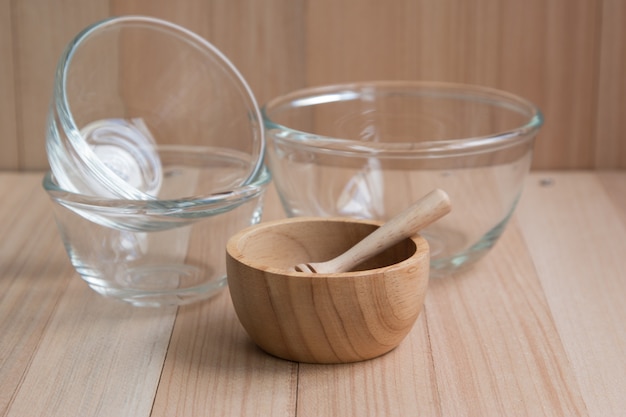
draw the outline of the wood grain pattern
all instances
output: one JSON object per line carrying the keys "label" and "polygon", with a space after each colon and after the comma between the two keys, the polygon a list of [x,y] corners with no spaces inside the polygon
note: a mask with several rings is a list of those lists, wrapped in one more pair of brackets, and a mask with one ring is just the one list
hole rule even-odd
{"label": "wood grain pattern", "polygon": [[426,310],[440,399],[444,415],[533,415],[570,416],[588,415],[567,356],[562,346],[538,277],[520,232],[521,227],[513,222],[492,251],[471,270],[453,277],[436,280],[431,286],[426,305]]}
{"label": "wood grain pattern", "polygon": [[[0,191],[12,194],[9,204],[0,205],[0,217],[7,220],[0,228],[3,237],[0,252],[0,348],[0,416],[47,415],[134,416],[149,415],[176,310],[141,310],[98,297],[76,275],[68,260],[52,219],[50,203],[40,186],[41,174],[22,176],[2,174]],[[119,383],[111,384],[110,377],[121,377]],[[23,216],[24,210],[32,210],[32,216]],[[75,396],[65,396],[65,392],[81,393]],[[28,180],[15,187],[20,178]],[[135,369],[136,373],[126,374],[127,369]]]}
{"label": "wood grain pattern", "polygon": [[597,33],[601,3],[583,0],[546,2],[537,0],[523,2],[478,0],[467,2],[447,2],[425,1],[382,3],[375,0],[335,2],[331,0],[308,2],[308,27],[328,27],[307,39],[308,84],[316,84],[384,78],[400,79],[407,78],[482,84],[507,90],[534,101],[545,112],[546,122],[536,146],[535,166],[556,168],[577,167],[591,167],[593,143],[589,141],[594,113],[594,102],[583,99],[595,95],[596,52],[598,40]]}
{"label": "wood grain pattern", "polygon": [[0,169],[34,169],[47,167],[44,145],[45,118],[50,98],[54,68],[62,49],[69,39],[86,25],[109,15],[144,14],[167,19],[187,27],[210,40],[231,59],[248,81],[260,103],[300,87],[344,81],[374,79],[419,79],[476,83],[505,89],[528,98],[540,106],[545,113],[546,124],[537,140],[534,168],[625,168],[626,162],[623,140],[626,130],[623,114],[625,91],[624,71],[625,61],[623,28],[626,21],[626,7],[621,0],[532,0],[521,2],[514,0],[404,0],[389,2],[370,0],[274,0],[262,2],[251,0],[186,0],[177,2],[142,0],[57,1],[33,0],[17,2],[3,0],[0,4],[0,51],[5,58],[0,65],[0,130]]}
{"label": "wood grain pattern", "polygon": [[18,151],[18,135],[16,123],[16,111],[18,95],[16,93],[14,85],[15,81],[13,48],[17,41],[13,40],[13,25],[11,11],[10,0],[0,0],[0,55],[3,59],[0,59],[0,147],[3,149],[0,153],[0,169],[10,169],[14,170],[19,168]]}
{"label": "wood grain pattern", "polygon": [[303,53],[303,40],[306,35],[303,23],[303,11],[301,1],[275,0],[260,2],[252,0],[217,1],[209,0],[188,0],[183,3],[163,0],[152,1],[140,0],[112,0],[113,15],[141,14],[169,20],[190,29],[211,42],[227,56],[240,71],[251,87],[260,105],[277,94],[285,93],[303,85],[306,65]]}
{"label": "wood grain pattern", "polygon": [[182,307],[177,317],[153,408],[152,417],[165,416],[282,416],[295,415],[298,372],[298,364],[270,357],[252,344],[238,322],[227,291],[206,303]]}
{"label": "wood grain pattern", "polygon": [[[129,305],[121,305],[99,297],[75,276],[70,276],[71,280],[54,312],[49,315],[45,334],[42,338],[13,399],[7,416],[40,415],[69,416],[149,416],[158,383],[176,310],[172,308],[159,311],[147,309],[136,309]],[[64,392],[73,392],[78,395],[66,396]],[[119,382],[112,384],[112,378],[119,378]]]}
{"label": "wood grain pattern", "polygon": [[440,400],[426,321],[428,312],[424,311],[407,337],[395,350],[373,361],[351,364],[328,366],[305,364],[299,364],[298,401],[298,417],[310,417],[331,415],[378,416],[408,416],[418,414],[429,416],[442,416],[442,404]]}
{"label": "wood grain pattern", "polygon": [[605,0],[603,4],[602,25],[602,39],[600,55],[600,64],[598,80],[598,95],[596,120],[593,135],[595,139],[595,167],[619,169],[626,169],[626,116],[626,76],[626,47],[625,43],[626,35],[626,3],[619,0]]}
{"label": "wood grain pattern", "polygon": [[[0,243],[0,333],[0,381],[0,415],[4,416],[11,405],[24,377],[39,346],[42,335],[46,332],[48,321],[74,272],[69,262],[63,260],[64,252],[59,240],[43,194],[36,181],[40,176],[29,176],[23,186],[16,189],[14,185],[20,182],[17,174],[1,174],[0,192],[4,195],[12,195],[0,207],[0,218],[8,220],[0,225],[0,234],[4,237]],[[30,207],[38,221],[29,216],[21,216],[26,207]],[[33,227],[37,227],[40,239],[33,239]],[[32,253],[47,254],[39,259],[32,258]]]}
{"label": "wood grain pattern", "polygon": [[[620,415],[626,407],[622,384],[626,373],[626,313],[622,307],[623,301],[609,295],[626,293],[626,282],[623,271],[626,254],[626,224],[623,217],[626,206],[613,204],[605,189],[595,176],[588,173],[566,176],[546,172],[546,177],[553,181],[552,186],[542,186],[541,182],[531,181],[520,205],[518,215],[524,227],[522,232],[533,260],[555,324],[559,330],[560,338],[579,385],[582,396],[590,415]],[[541,201],[541,215],[537,216],[536,206]],[[596,211],[599,206],[604,207],[601,215]]]}
{"label": "wood grain pattern", "polygon": [[[55,228],[39,174],[0,173],[0,193],[5,197],[0,207],[0,367],[0,416],[48,415],[53,416],[212,416],[216,415],[279,416],[361,415],[390,417],[413,415],[594,416],[620,416],[626,408],[626,336],[625,271],[626,247],[626,174],[622,172],[546,172],[531,173],[515,216],[493,251],[468,271],[431,280],[422,315],[397,349],[375,360],[345,365],[314,365],[289,362],[267,355],[253,345],[238,322],[227,291],[209,301],[176,309],[138,309],[99,297],[87,288],[72,269]],[[283,217],[274,189],[267,194],[267,220]]]}
{"label": "wood grain pattern", "polygon": [[622,223],[626,224],[626,182],[621,178],[620,171],[603,171],[597,175],[599,179],[616,209],[622,220]]}
{"label": "wood grain pattern", "polygon": [[61,2],[52,2],[45,0],[34,0],[25,2],[12,2],[13,25],[15,34],[14,57],[15,86],[18,97],[15,111],[18,127],[19,154],[13,157],[19,161],[19,168],[26,170],[40,169],[48,165],[45,150],[46,119],[51,98],[55,70],[59,58],[66,44],[81,30],[86,26],[109,15],[109,8],[106,0],[99,0],[86,2],[79,0],[65,0]]}

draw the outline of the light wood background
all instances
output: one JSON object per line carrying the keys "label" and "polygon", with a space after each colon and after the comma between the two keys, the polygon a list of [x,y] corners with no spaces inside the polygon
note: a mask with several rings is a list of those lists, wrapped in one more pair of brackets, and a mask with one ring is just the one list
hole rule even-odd
{"label": "light wood background", "polygon": [[378,79],[417,79],[462,82],[493,86],[519,94],[539,104],[547,121],[537,141],[534,168],[590,168],[603,169],[626,168],[626,0],[199,0],[0,0],[0,170],[33,170],[47,167],[44,143],[45,121],[56,63],[66,43],[86,25],[111,15],[144,14],[167,19],[193,30],[213,43],[231,59],[249,82],[259,102],[301,87],[339,82]]}

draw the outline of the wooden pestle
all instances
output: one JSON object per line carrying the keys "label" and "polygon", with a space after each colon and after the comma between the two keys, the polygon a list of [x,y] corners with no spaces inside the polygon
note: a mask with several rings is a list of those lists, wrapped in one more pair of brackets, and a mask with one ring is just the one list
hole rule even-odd
{"label": "wooden pestle", "polygon": [[413,236],[420,230],[442,217],[451,211],[451,205],[447,193],[440,189],[435,189],[420,199],[367,236],[347,251],[335,258],[325,262],[302,263],[294,267],[295,271],[314,273],[334,273],[347,272],[362,262],[378,254],[404,239]]}

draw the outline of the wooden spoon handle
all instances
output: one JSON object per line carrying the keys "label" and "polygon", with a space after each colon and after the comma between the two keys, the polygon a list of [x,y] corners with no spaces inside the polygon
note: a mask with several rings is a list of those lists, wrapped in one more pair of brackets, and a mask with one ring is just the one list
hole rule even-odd
{"label": "wooden spoon handle", "polygon": [[435,189],[423,197],[408,208],[384,224],[343,254],[329,261],[307,264],[318,273],[335,273],[348,271],[362,262],[392,246],[404,239],[415,235],[418,231],[427,226],[451,211],[451,205],[448,195],[443,190]]}

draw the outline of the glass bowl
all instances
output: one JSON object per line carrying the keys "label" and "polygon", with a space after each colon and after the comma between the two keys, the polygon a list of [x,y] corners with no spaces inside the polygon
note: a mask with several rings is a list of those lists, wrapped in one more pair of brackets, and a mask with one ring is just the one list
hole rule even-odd
{"label": "glass bowl", "polygon": [[345,216],[370,219],[387,220],[433,189],[441,188],[450,195],[453,209],[451,213],[422,232],[431,246],[431,270],[434,275],[444,275],[476,261],[496,243],[514,210],[531,164],[534,138],[543,122],[540,110],[527,100],[506,92],[480,86],[414,81],[380,81],[315,87],[296,91],[269,101],[262,109],[268,144],[267,161],[287,216]]}
{"label": "glass bowl", "polygon": [[[161,306],[186,304],[211,297],[226,285],[225,246],[231,235],[261,220],[263,196],[271,177],[267,169],[263,167],[247,185],[235,188],[229,192],[202,197],[143,200],[125,200],[76,194],[59,187],[51,172],[44,177],[43,185],[52,200],[55,218],[70,261],[83,280],[97,293],[125,301],[138,306]],[[175,150],[161,150],[160,156],[164,162],[164,177],[162,192],[166,196],[180,194],[181,187],[189,190],[189,178],[167,162],[176,154]],[[222,155],[206,155],[207,159],[223,160]]]}
{"label": "glass bowl", "polygon": [[265,142],[260,112],[252,92],[238,71],[222,53],[204,39],[186,29],[166,21],[144,16],[125,16],[110,18],[93,24],[78,34],[67,46],[60,59],[55,78],[52,103],[49,112],[46,144],[50,167],[57,181],[64,189],[78,193],[124,199],[159,199],[164,172],[157,148],[161,146],[187,147],[188,152],[180,154],[180,170],[193,170],[207,149],[239,159],[241,165],[227,175],[230,181],[217,190],[211,180],[199,185],[195,195],[205,196],[254,182],[262,166]]}

